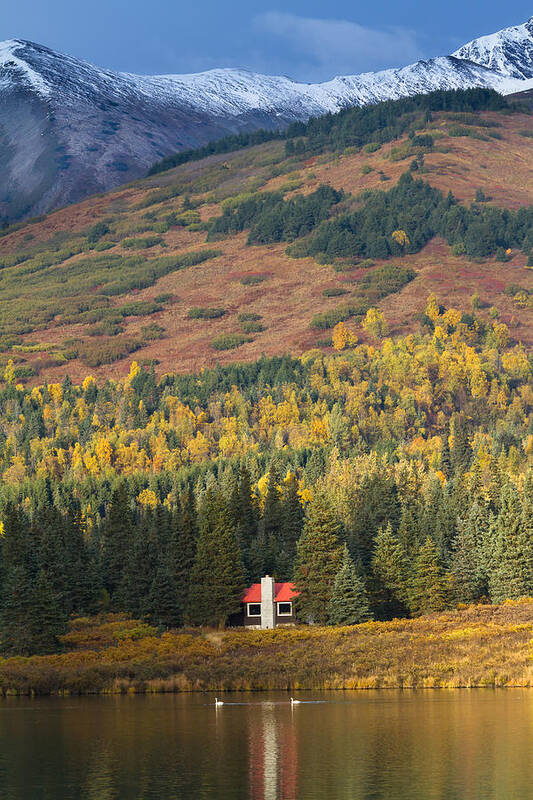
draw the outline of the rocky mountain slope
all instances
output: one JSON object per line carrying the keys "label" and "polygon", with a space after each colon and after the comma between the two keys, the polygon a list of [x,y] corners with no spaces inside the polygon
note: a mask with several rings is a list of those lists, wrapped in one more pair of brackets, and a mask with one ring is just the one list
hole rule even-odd
{"label": "rocky mountain slope", "polygon": [[336,78],[323,84],[300,84],[285,78],[260,75],[242,70],[215,70],[195,75],[145,77],[108,71],[27,41],[11,40],[0,44],[0,220],[11,220],[41,213],[141,177],[153,162],[178,150],[201,144],[230,133],[261,128],[282,128],[292,122],[355,105],[362,105],[442,89],[478,86],[493,88],[504,94],[530,87],[526,80],[533,75],[533,21],[471,43],[452,56],[421,61],[401,69]]}
{"label": "rocky mountain slope", "polygon": [[[40,221],[16,225],[0,237],[0,375],[12,359],[17,380],[35,382],[62,381],[66,374],[81,381],[89,372],[99,379],[127,375],[131,359],[155,363],[158,374],[192,370],[240,361],[331,346],[332,329],[321,322],[363,296],[383,310],[393,336],[419,330],[419,318],[432,291],[444,305],[467,313],[477,292],[484,323],[492,325],[493,313],[508,326],[512,337],[530,347],[533,343],[533,274],[526,249],[510,242],[502,256],[491,242],[491,231],[499,229],[494,220],[487,233],[488,250],[472,257],[436,234],[415,252],[387,257],[375,249],[371,259],[292,257],[288,249],[307,240],[306,234],[249,242],[250,226],[209,235],[210,226],[229,208],[276,193],[299,201],[327,187],[346,194],[340,205],[331,209],[332,218],[359,207],[368,190],[381,189],[387,196],[408,170],[445,196],[452,190],[462,214],[477,197],[479,214],[495,214],[498,208],[516,210],[532,221],[533,187],[533,116],[505,108],[503,113],[488,110],[471,113],[435,112],[426,124],[420,111],[416,127],[386,141],[354,146],[340,145],[336,150],[294,152],[279,140],[191,162],[49,214]],[[383,294],[373,283],[388,270],[412,270],[410,282]],[[411,237],[416,226],[408,211],[402,225]],[[346,323],[357,336],[365,336],[356,317]],[[371,115],[371,109],[343,115]]]}

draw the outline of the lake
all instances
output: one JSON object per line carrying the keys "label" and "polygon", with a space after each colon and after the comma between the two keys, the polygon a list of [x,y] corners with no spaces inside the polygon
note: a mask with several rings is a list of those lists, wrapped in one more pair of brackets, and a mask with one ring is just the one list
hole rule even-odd
{"label": "lake", "polygon": [[212,695],[167,695],[48,699],[10,698],[0,701],[0,797],[4,800],[104,800],[138,798],[144,800],[378,800],[520,800],[533,797],[533,690],[416,691],[412,692],[380,691],[357,692],[299,693],[300,704],[291,708],[287,694],[277,693],[224,695],[225,704],[216,710]]}

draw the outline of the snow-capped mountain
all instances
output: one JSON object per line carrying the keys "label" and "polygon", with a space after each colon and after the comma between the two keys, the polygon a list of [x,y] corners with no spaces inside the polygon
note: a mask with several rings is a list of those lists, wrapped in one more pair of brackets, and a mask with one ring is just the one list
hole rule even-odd
{"label": "snow-capped mountain", "polygon": [[481,37],[466,44],[453,54],[457,58],[469,60],[512,78],[523,79],[533,78],[533,17],[523,25],[507,28],[497,33]]}
{"label": "snow-capped mountain", "polygon": [[337,78],[321,84],[304,84],[282,77],[261,75],[243,70],[220,69],[192,75],[139,76],[106,70],[24,40],[10,40],[0,44],[0,218],[13,220],[24,215],[41,213],[144,175],[153,162],[178,150],[199,145],[229,133],[252,129],[285,127],[288,123],[355,105],[362,105],[438,89],[490,87],[506,95],[530,87],[533,70],[533,20],[525,24],[470,43],[452,56],[420,61],[404,68]]}

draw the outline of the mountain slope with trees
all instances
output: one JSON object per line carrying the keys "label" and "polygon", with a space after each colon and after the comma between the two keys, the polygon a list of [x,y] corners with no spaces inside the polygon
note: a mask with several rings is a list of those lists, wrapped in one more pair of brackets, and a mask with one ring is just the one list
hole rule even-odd
{"label": "mountain slope with trees", "polygon": [[379,306],[393,334],[416,329],[428,294],[436,291],[443,302],[470,313],[473,302],[486,322],[497,312],[518,341],[533,340],[533,317],[531,313],[530,227],[533,186],[531,116],[493,93],[478,91],[445,93],[348,111],[292,129],[290,137],[193,160],[109,195],[100,196],[27,224],[6,229],[0,240],[0,298],[3,310],[0,331],[0,370],[12,360],[16,378],[23,381],[62,380],[66,374],[79,381],[90,371],[98,378],[127,374],[131,358],[154,363],[158,374],[279,354],[331,347],[330,330],[340,320],[347,322],[350,335],[367,336],[359,325],[369,308]]}
{"label": "mountain slope with trees", "polygon": [[127,188],[4,232],[0,239],[1,363],[0,377],[0,643],[2,655],[46,654],[66,647],[71,619],[112,613],[139,619],[159,632],[182,626],[219,627],[234,623],[244,587],[267,573],[297,583],[300,620],[335,625],[449,612],[464,604],[496,604],[533,595],[533,417],[532,210],[523,200],[533,195],[531,115],[488,91],[452,92],[342,115],[298,129],[293,136],[181,164]]}

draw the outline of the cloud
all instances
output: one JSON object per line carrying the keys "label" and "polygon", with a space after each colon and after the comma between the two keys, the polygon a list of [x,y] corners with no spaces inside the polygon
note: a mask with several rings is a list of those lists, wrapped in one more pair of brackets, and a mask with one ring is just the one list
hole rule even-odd
{"label": "cloud", "polygon": [[309,80],[342,74],[352,74],[408,64],[424,57],[414,31],[405,28],[393,27],[382,30],[371,29],[350,21],[343,20],[308,18],[280,12],[271,11],[255,16],[254,27],[257,32],[270,35],[285,42],[291,48],[285,54],[286,59],[293,63],[298,72],[307,71]]}

